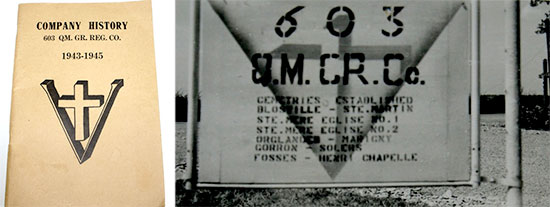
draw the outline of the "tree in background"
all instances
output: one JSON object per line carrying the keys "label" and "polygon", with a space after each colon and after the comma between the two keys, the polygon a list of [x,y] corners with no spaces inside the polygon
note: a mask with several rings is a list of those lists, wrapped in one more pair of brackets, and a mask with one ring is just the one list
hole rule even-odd
{"label": "tree in background", "polygon": [[531,0],[530,3],[531,6],[534,7],[540,5],[538,4],[546,3],[548,5],[550,4],[550,0]]}

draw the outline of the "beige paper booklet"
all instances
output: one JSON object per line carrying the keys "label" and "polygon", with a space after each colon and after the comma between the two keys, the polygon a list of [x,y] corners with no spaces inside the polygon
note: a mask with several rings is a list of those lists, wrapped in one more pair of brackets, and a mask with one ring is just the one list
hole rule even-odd
{"label": "beige paper booklet", "polygon": [[19,8],[18,30],[16,46],[6,192],[6,206],[164,206],[163,172],[153,38],[151,7],[150,1],[139,2],[80,4],[22,4]]}

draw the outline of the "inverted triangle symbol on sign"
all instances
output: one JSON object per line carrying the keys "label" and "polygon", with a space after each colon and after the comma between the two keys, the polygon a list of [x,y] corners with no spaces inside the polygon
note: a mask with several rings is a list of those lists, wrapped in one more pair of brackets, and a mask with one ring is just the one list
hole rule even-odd
{"label": "inverted triangle symbol on sign", "polygon": [[[119,91],[124,85],[123,79],[117,79],[112,82],[110,91],[105,102],[102,95],[88,95],[88,82],[84,80],[80,80],[75,83],[74,91],[74,95],[66,95],[60,96],[54,84],[54,80],[47,80],[42,81],[41,85],[47,94],[50,101],[68,140],[78,160],[79,164],[81,164],[90,158],[96,145]],[[94,126],[93,130],[89,133],[89,109],[101,107],[102,106],[100,115]],[[72,105],[64,104],[65,101],[70,102],[89,101],[89,105],[84,105],[81,103]],[[72,121],[66,108],[73,108],[75,112]],[[87,144],[84,141],[88,139]],[[81,89],[81,91],[76,89]]]}
{"label": "inverted triangle symbol on sign", "polygon": [[[234,2],[216,1],[211,0],[210,4],[223,22],[249,59],[256,53],[270,53],[277,59],[283,51],[290,57],[295,57],[299,53],[304,54],[305,58],[317,59],[321,55],[322,45],[308,43],[288,44],[286,40],[272,39],[266,40],[263,31],[270,31],[263,26],[274,24],[276,22],[262,22],[253,17],[264,10],[280,10],[280,15],[284,14],[289,10],[299,5],[303,1],[293,2],[284,2],[288,5],[275,8],[258,3],[258,8],[250,9],[256,1],[239,1]],[[447,3],[440,8],[447,8],[449,12],[441,12],[431,18],[441,20],[430,25],[421,25],[425,28],[415,30],[415,34],[408,33],[411,38],[402,45],[376,45],[358,46],[352,45],[352,36],[339,37],[338,54],[356,52],[365,54],[367,60],[382,60],[385,54],[392,53],[401,53],[404,57],[399,70],[394,76],[403,78],[405,68],[414,67],[422,60],[423,56],[429,49],[460,7],[461,3],[455,2]],[[397,86],[384,86],[378,85],[376,90],[370,90],[371,85],[364,87],[355,87],[339,84],[334,90],[334,96],[359,95],[392,98],[397,94],[403,85]],[[304,86],[288,85],[278,85],[270,84],[266,85],[275,96],[300,96],[307,93]],[[329,162],[319,161],[331,179],[335,179],[347,162]],[[335,157],[352,155],[355,151],[333,151],[329,152],[321,150],[318,143],[308,143],[315,156],[326,155]],[[375,123],[371,122],[374,116],[381,114],[377,112],[364,113],[364,123],[360,132],[356,133],[357,137],[366,137],[370,127]],[[337,146],[342,144],[342,135],[337,133],[320,141],[324,144],[329,144]],[[336,117],[341,118],[347,116],[338,105],[334,113]],[[345,144],[360,146],[363,139]],[[282,107],[291,107],[296,105],[280,103]],[[298,127],[303,127],[308,124],[292,123]],[[306,118],[299,114],[286,114],[290,115]],[[314,131],[312,135],[320,135],[320,131]],[[309,6],[305,6],[301,11],[307,10]],[[335,124],[338,130],[342,125]],[[386,103],[380,103],[382,108]],[[247,5],[243,7],[243,2]]]}

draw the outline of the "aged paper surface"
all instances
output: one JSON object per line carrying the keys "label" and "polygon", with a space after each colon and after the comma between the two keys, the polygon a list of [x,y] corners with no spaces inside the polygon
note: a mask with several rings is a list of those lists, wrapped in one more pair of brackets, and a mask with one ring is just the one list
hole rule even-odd
{"label": "aged paper surface", "polygon": [[19,10],[18,29],[15,58],[6,195],[6,206],[164,206],[164,193],[162,159],[153,40],[153,33],[150,0],[139,2],[83,4],[21,4]]}

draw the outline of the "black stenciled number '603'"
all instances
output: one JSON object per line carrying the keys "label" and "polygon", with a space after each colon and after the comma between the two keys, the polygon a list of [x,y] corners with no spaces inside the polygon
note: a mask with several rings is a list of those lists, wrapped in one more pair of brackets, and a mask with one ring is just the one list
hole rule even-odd
{"label": "black stenciled number '603'", "polygon": [[382,30],[382,34],[389,37],[395,37],[402,33],[403,31],[403,26],[404,26],[403,22],[396,18],[395,17],[405,8],[402,6],[397,6],[393,7],[389,6],[384,6],[382,11],[386,12],[387,16],[387,20],[394,23],[397,27],[393,32],[389,32],[383,29]]}
{"label": "black stenciled number '603'", "polygon": [[[339,37],[345,37],[351,34],[355,24],[355,16],[352,10],[345,6],[339,6],[331,9],[328,14],[327,17],[326,29],[333,35]],[[276,23],[275,32],[279,37],[284,38],[290,37],[297,29],[298,21],[292,16],[301,10],[305,8],[304,6],[297,6],[292,9],[279,18]],[[397,26],[396,30],[389,32],[383,29],[381,30],[382,34],[388,37],[395,37],[401,34],[404,29],[404,25],[402,21],[396,17],[404,8],[404,6],[383,6],[383,10],[387,16],[387,20]],[[344,29],[341,23],[343,22],[341,18],[346,18],[343,16],[339,15],[335,17],[336,12],[337,13],[341,11],[347,14],[346,15],[348,19],[348,23]],[[289,22],[290,26],[284,31],[282,30],[282,26],[285,21]]]}

